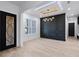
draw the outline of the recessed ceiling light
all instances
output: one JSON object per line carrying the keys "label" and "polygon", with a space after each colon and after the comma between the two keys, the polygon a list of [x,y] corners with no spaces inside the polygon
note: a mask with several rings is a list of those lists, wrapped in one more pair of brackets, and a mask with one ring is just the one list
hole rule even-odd
{"label": "recessed ceiling light", "polygon": [[75,14],[70,14],[73,15]]}
{"label": "recessed ceiling light", "polygon": [[69,10],[71,10],[70,6],[68,9]]}

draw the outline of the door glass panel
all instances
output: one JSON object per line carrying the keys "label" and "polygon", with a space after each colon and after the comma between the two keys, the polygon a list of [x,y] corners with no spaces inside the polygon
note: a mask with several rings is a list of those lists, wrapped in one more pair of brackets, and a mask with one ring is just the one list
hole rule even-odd
{"label": "door glass panel", "polygon": [[6,16],[6,46],[13,45],[14,43],[14,17],[10,16]]}

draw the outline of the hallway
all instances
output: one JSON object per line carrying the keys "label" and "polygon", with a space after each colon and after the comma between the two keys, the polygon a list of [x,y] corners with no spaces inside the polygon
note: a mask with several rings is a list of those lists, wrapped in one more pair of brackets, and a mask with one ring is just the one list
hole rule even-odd
{"label": "hallway", "polygon": [[64,57],[68,56],[66,57],[71,57],[74,56],[72,57],[79,56],[79,43],[78,45],[79,42],[74,38],[75,39],[70,38],[66,41],[65,42],[63,41],[54,40],[42,38],[39,39],[31,40],[24,43],[24,46],[21,48],[13,48],[0,52],[0,56],[14,57],[61,57],[59,56]]}

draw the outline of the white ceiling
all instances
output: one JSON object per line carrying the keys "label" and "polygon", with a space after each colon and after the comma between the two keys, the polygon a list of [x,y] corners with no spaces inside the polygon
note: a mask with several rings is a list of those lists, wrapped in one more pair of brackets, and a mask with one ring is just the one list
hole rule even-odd
{"label": "white ceiling", "polygon": [[[35,9],[33,8],[38,8],[38,7],[46,4],[52,1],[8,1],[11,3],[16,5],[20,7],[23,11],[31,9],[31,13],[33,13],[32,8]],[[67,2],[69,1],[60,1],[63,8],[68,15],[77,14],[79,14],[79,1],[72,1],[68,3]],[[67,9],[70,8],[70,10]]]}
{"label": "white ceiling", "polygon": [[20,6],[25,3],[27,2],[25,1],[9,1],[9,2],[18,6]]}
{"label": "white ceiling", "polygon": [[28,8],[31,4],[32,7],[36,5],[41,6],[39,5],[43,5],[52,1],[9,1],[9,2],[18,6],[28,5],[27,6]]}
{"label": "white ceiling", "polygon": [[[56,3],[58,2],[54,3],[53,2],[53,1],[50,2],[46,1],[48,2],[43,1],[45,2],[36,2],[38,3],[34,5],[34,3],[32,6],[30,4],[29,8],[31,6],[31,8],[32,9],[27,9],[29,10],[25,12],[34,16],[35,14],[35,16],[39,16],[40,14],[40,17],[43,17],[52,15],[57,14],[64,13],[64,10],[63,10],[58,6],[60,5]],[[49,9],[51,5],[52,7],[53,5],[52,10],[54,10],[54,4],[56,8],[59,10],[57,12],[53,12],[49,13],[45,14],[44,15],[39,13],[41,11],[42,11],[46,13],[48,11],[45,12],[46,9],[47,11],[48,7]],[[59,2],[61,5],[63,9],[66,9],[66,6],[65,6],[66,2]],[[45,6],[51,3],[52,2],[52,4],[46,7],[44,7],[42,6]],[[44,8],[41,8],[40,10],[36,10],[40,8],[39,7],[43,7]],[[65,7],[65,8],[63,7],[64,5]],[[24,7],[25,7],[25,6],[24,5]],[[56,7],[56,6],[57,6],[58,7]],[[34,9],[34,7],[35,7],[35,8]]]}
{"label": "white ceiling", "polygon": [[18,6],[19,8],[20,6],[20,8],[23,13],[24,11],[32,8],[36,8],[43,5],[48,3],[52,1],[7,1]]}

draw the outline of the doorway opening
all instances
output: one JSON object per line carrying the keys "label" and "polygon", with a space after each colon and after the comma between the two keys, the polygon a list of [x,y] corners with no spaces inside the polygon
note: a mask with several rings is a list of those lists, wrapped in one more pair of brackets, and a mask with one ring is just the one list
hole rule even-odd
{"label": "doorway opening", "polygon": [[74,37],[75,35],[75,23],[69,23],[68,26],[68,36],[70,37]]}
{"label": "doorway opening", "polygon": [[75,27],[76,29],[75,25],[77,25],[73,22],[74,23],[68,23],[68,40],[66,41],[70,42],[77,43],[77,39],[75,33]]}

